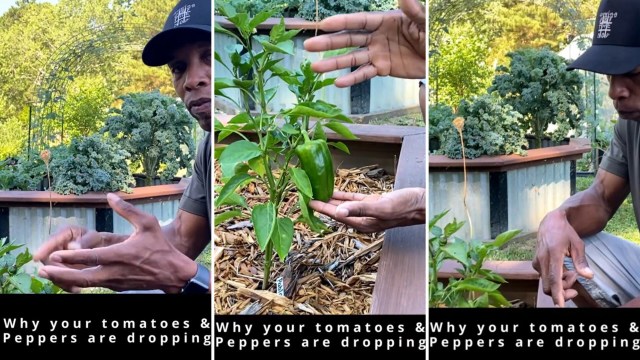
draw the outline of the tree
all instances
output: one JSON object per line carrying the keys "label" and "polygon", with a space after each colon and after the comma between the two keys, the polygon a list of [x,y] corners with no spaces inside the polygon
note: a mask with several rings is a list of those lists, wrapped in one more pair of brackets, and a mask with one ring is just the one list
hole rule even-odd
{"label": "tree", "polygon": [[522,125],[525,131],[531,130],[536,140],[536,147],[540,148],[550,125],[557,125],[557,129],[549,135],[555,140],[560,140],[567,136],[568,131],[575,128],[584,115],[584,104],[580,94],[583,84],[582,76],[576,71],[566,71],[567,63],[563,58],[548,49],[522,49],[508,54],[511,60],[509,68],[502,66],[497,70],[503,72],[495,77],[489,91],[496,91],[504,98],[506,103],[510,105],[523,116]]}
{"label": "tree", "polygon": [[483,93],[490,84],[493,73],[491,68],[485,64],[489,49],[485,39],[474,31],[470,23],[465,23],[451,27],[442,40],[436,53],[431,56],[430,87],[433,92],[434,102],[447,104],[456,110],[461,100]]}
{"label": "tree", "polygon": [[132,165],[142,167],[146,177],[146,184],[151,185],[157,174],[163,180],[168,180],[175,176],[180,169],[190,169],[195,148],[191,133],[194,122],[182,102],[154,91],[152,92],[127,94],[121,97],[123,101],[121,109],[113,109],[102,131],[117,139],[123,149],[129,152],[131,156]]}

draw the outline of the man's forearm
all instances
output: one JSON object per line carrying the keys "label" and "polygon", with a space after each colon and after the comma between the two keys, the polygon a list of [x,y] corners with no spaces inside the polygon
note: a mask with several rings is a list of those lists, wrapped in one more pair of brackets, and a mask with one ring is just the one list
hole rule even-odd
{"label": "man's forearm", "polygon": [[598,183],[593,186],[572,196],[552,212],[564,215],[569,223],[580,237],[592,235],[603,230],[612,216],[615,210],[610,208],[609,204],[605,201],[602,193],[603,189],[600,189]]}

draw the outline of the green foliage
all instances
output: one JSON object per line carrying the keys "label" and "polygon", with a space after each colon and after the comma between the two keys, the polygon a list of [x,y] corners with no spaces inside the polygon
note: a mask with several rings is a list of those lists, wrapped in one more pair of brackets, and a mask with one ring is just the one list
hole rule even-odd
{"label": "green foliage", "polygon": [[[542,140],[545,136],[549,136],[556,141],[560,141],[565,138],[570,130],[575,129],[583,116],[584,106],[580,91],[583,85],[582,75],[575,71],[566,71],[567,62],[561,57],[548,49],[521,49],[509,54],[511,61],[510,68],[504,67],[499,67],[499,71],[504,72],[496,76],[489,91],[496,91],[504,98],[506,103],[523,115],[522,122],[522,128],[526,131],[531,131],[536,140],[537,147],[541,147]],[[546,133],[550,125],[556,125],[557,129],[550,134]]]}
{"label": "green foliage", "polygon": [[[280,64],[283,54],[293,54],[296,50],[292,39],[300,30],[285,30],[284,18],[266,35],[258,34],[254,28],[275,13],[275,9],[259,13],[252,17],[227,3],[217,2],[218,11],[236,25],[238,34],[216,25],[216,31],[235,37],[238,45],[227,47],[227,57],[215,52],[215,59],[231,73],[234,78],[215,78],[215,95],[224,97],[243,110],[226,124],[215,122],[219,142],[231,134],[236,134],[242,138],[231,143],[215,155],[221,168],[223,188],[219,188],[215,203],[216,210],[225,209],[216,218],[230,219],[242,214],[238,209],[248,207],[246,200],[235,192],[251,181],[266,185],[269,198],[266,202],[252,205],[251,218],[259,247],[265,252],[265,261],[263,289],[269,287],[269,278],[274,249],[282,262],[288,256],[294,233],[294,222],[306,223],[312,231],[321,232],[327,228],[313,213],[308,204],[313,195],[310,181],[314,175],[298,169],[296,149],[299,145],[310,142],[311,138],[326,141],[325,128],[331,129],[346,139],[356,138],[344,124],[352,121],[334,105],[315,99],[315,93],[324,87],[332,85],[335,79],[321,79],[322,75],[312,72],[309,61],[303,61],[298,69],[289,69]],[[268,114],[269,103],[282,87],[274,81],[270,82],[272,78],[278,79],[296,96],[297,102],[292,108],[280,110],[277,114]],[[297,188],[297,193],[301,214],[296,220],[281,214],[280,209],[293,188]],[[223,92],[230,88],[239,90],[243,96],[242,106]],[[251,131],[257,134],[258,141],[250,141],[242,131]],[[344,151],[349,151],[343,143],[328,143]],[[255,115],[250,108],[252,102],[261,111]],[[315,118],[315,124],[310,122],[311,117]]]}
{"label": "green foliage", "polygon": [[[429,228],[431,236],[429,242],[429,307],[508,307],[511,303],[501,294],[499,287],[507,281],[496,273],[483,267],[484,262],[490,254],[494,252],[520,233],[520,230],[509,230],[499,235],[492,242],[484,242],[472,239],[468,242],[453,235],[465,224],[454,219],[443,228],[436,225],[449,211],[435,215],[430,221]],[[460,274],[459,278],[449,278],[446,285],[438,279],[438,272],[446,260],[454,260],[461,267],[457,270]]]}
{"label": "green foliage", "polygon": [[[167,15],[175,4],[175,0],[132,1],[94,0],[60,0],[56,3],[22,1],[0,16],[0,106],[3,110],[0,116],[0,159],[17,154],[27,145],[28,119],[28,105],[36,102],[38,89],[46,87],[60,91],[70,90],[72,94],[62,94],[56,106],[56,113],[65,120],[65,141],[72,135],[90,135],[91,120],[104,120],[102,110],[86,118],[80,114],[90,114],[89,104],[100,109],[105,102],[127,92],[137,92],[158,89],[166,94],[174,94],[170,79],[170,74],[166,67],[147,67],[140,59],[140,47],[163,26]],[[52,61],[67,56],[69,61],[52,68],[47,67]],[[50,69],[54,76],[53,83],[42,83],[43,77]],[[108,34],[102,31],[108,24],[119,28]],[[131,44],[122,39],[139,39]],[[73,78],[83,78],[82,84],[78,84]],[[58,128],[55,135],[59,136],[62,128]],[[55,119],[58,125],[61,119]]]}
{"label": "green foliage", "polygon": [[61,289],[48,280],[26,271],[25,266],[32,260],[32,256],[27,248],[15,255],[13,251],[24,246],[24,244],[16,245],[8,242],[5,237],[0,240],[0,294],[48,294],[63,293]]}
{"label": "green foliage", "polygon": [[[439,104],[429,105],[428,118],[430,149],[431,153],[440,149],[440,141],[445,139],[449,135],[449,131],[452,127],[452,122],[455,117],[453,110],[450,106],[438,103]],[[431,148],[432,143],[436,148]]]}
{"label": "green foliage", "polygon": [[[486,94],[475,98],[470,102],[463,100],[460,106],[458,114],[464,118],[463,134],[466,158],[472,159],[484,155],[494,155],[513,154],[526,155],[527,142],[520,124],[522,116],[495,94]],[[441,152],[448,157],[458,159],[462,158],[462,150],[458,132],[450,122],[448,126],[442,124],[443,130],[440,139],[442,145]]]}
{"label": "green foliage", "polygon": [[[513,50],[524,48],[542,48],[546,47],[556,52],[568,44],[568,35],[572,33],[572,28],[576,23],[575,19],[560,16],[569,16],[569,13],[559,13],[567,8],[561,5],[554,4],[550,1],[546,4],[531,1],[519,2],[504,1],[495,2],[488,6],[485,20],[484,33],[491,39],[490,44],[491,51],[486,59],[490,63],[495,63],[499,65],[507,65],[509,60],[506,55]],[[593,16],[595,12],[589,16]]]}
{"label": "green foliage", "polygon": [[46,167],[36,151],[32,151],[29,153],[25,152],[16,157],[5,160],[4,164],[0,165],[0,190],[15,190],[34,191],[41,190],[43,181],[46,176]]}
{"label": "green foliage", "polygon": [[146,184],[150,186],[157,175],[164,181],[170,181],[181,168],[189,171],[195,148],[191,132],[194,125],[193,119],[187,111],[183,103],[172,98],[155,91],[148,93],[138,93],[122,96],[123,103],[121,109],[113,109],[102,130],[117,141],[131,156],[132,166],[141,166],[146,176]]}
{"label": "green foliage", "polygon": [[107,116],[107,111],[112,102],[111,92],[107,85],[106,80],[99,76],[83,76],[75,79],[73,83],[69,85],[65,107],[64,119],[65,139],[69,139],[78,136],[88,136],[98,131],[103,125]]}
{"label": "green foliage", "polygon": [[[339,14],[346,14],[371,11],[382,11],[394,9],[397,7],[395,0],[318,0],[318,19],[321,20],[327,17]],[[302,1],[297,16],[308,20],[316,20],[316,6],[315,1]]]}
{"label": "green foliage", "polygon": [[126,161],[129,157],[129,153],[121,148],[120,144],[114,140],[96,135],[74,138],[68,146],[62,146],[52,149],[51,172],[54,192],[61,194],[73,194],[80,195],[90,191],[107,192],[118,191],[131,192],[131,186],[134,182]]}
{"label": "green foliage", "polygon": [[490,84],[493,73],[492,68],[485,63],[489,50],[486,39],[474,30],[470,23],[463,23],[456,26],[451,27],[440,43],[438,48],[430,55],[430,71],[429,84],[432,98],[434,103],[444,103],[456,109],[461,100],[483,93]]}
{"label": "green foliage", "polygon": [[[253,16],[264,11],[277,10],[272,16],[283,17],[294,17],[301,18],[312,21],[316,21],[316,1],[300,0],[260,0],[256,1],[236,0],[225,0],[238,12],[245,12]],[[318,0],[318,4],[317,15],[319,20],[335,15],[371,11],[381,11],[395,9],[397,6],[395,0]]]}
{"label": "green foliage", "polygon": [[[5,159],[8,157],[17,156],[24,148],[28,137],[29,115],[29,108],[25,107],[19,114],[9,115],[3,120],[3,115],[0,115],[0,159]],[[6,109],[2,96],[0,94],[0,108]]]}

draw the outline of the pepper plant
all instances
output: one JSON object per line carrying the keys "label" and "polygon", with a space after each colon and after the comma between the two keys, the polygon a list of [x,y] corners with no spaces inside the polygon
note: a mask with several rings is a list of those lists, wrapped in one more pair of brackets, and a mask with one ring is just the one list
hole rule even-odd
{"label": "pepper plant", "polygon": [[[464,222],[454,219],[442,228],[436,225],[448,212],[447,210],[432,217],[429,223],[429,230],[432,236],[429,241],[429,307],[507,307],[512,304],[500,293],[500,286],[507,281],[494,271],[483,267],[485,261],[490,254],[501,247],[521,232],[521,230],[508,230],[498,235],[493,241],[487,242],[476,240],[465,241],[453,235],[464,226]],[[446,284],[438,280],[438,272],[441,268],[445,260],[455,260],[458,264],[459,278],[449,278]]]}
{"label": "pepper plant", "polygon": [[[344,124],[352,122],[337,106],[315,98],[317,91],[334,83],[334,78],[322,79],[322,75],[312,72],[309,61],[303,61],[298,69],[288,69],[281,65],[283,55],[293,55],[295,50],[293,38],[300,30],[286,30],[283,17],[267,34],[258,33],[257,26],[274,15],[277,9],[262,11],[253,16],[224,2],[216,2],[219,13],[235,25],[235,30],[226,29],[217,24],[215,31],[233,37],[237,43],[226,48],[229,57],[225,60],[217,51],[214,58],[232,75],[226,78],[215,77],[215,95],[227,98],[242,110],[225,125],[216,120],[214,124],[218,143],[233,133],[240,137],[215,154],[222,171],[222,188],[218,189],[215,207],[232,205],[232,209],[216,216],[216,224],[241,215],[240,207],[248,208],[246,200],[235,191],[250,183],[263,184],[269,196],[268,202],[255,204],[251,209],[251,219],[258,245],[265,254],[263,289],[268,288],[274,249],[282,262],[291,248],[295,222],[305,222],[313,232],[323,233],[327,228],[308,206],[310,199],[328,200],[332,195],[334,183],[334,171],[330,145],[348,153],[348,149],[343,142],[328,142],[324,129],[329,128],[348,140],[356,138]],[[271,102],[278,91],[282,91],[282,83],[297,97],[292,106],[274,113],[268,111]],[[281,213],[281,205],[292,194],[297,194],[300,214],[295,220]],[[236,89],[240,94],[240,101],[225,93],[225,89]],[[256,104],[256,112],[252,111],[250,103]],[[250,140],[248,132],[255,135]]]}

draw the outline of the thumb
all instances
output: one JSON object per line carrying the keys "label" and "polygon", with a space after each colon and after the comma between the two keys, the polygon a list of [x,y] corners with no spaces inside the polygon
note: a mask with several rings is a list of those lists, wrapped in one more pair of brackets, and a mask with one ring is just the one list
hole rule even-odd
{"label": "thumb", "polygon": [[425,6],[421,4],[418,0],[399,0],[398,4],[403,13],[410,19],[414,22],[422,29],[426,29],[426,11]]}
{"label": "thumb", "polygon": [[111,208],[115,211],[122,217],[132,224],[138,231],[142,230],[147,224],[147,219],[150,215],[147,214],[121,198],[113,193],[108,193],[107,198],[108,202]]}

